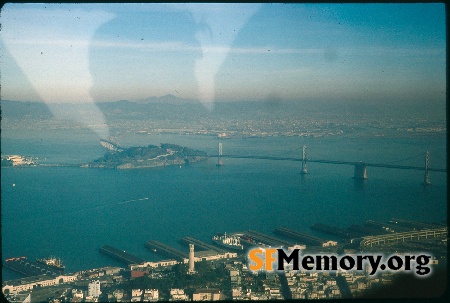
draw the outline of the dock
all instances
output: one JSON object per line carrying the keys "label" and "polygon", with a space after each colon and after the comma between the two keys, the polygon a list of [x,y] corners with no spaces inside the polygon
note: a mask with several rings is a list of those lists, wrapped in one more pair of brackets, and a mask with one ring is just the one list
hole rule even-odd
{"label": "dock", "polygon": [[300,244],[306,244],[314,246],[323,246],[321,245],[327,241],[316,237],[310,235],[286,228],[282,227],[281,227],[274,230],[274,233],[280,235],[288,237],[303,242]]}
{"label": "dock", "polygon": [[359,234],[343,229],[334,226],[330,226],[325,224],[320,223],[316,223],[310,227],[312,228],[310,229],[316,230],[339,237],[343,239],[356,238],[360,235]]}
{"label": "dock", "polygon": [[173,258],[179,261],[183,261],[183,260],[188,258],[188,253],[176,249],[172,247],[157,241],[153,240],[149,241],[145,244],[145,247],[152,250],[157,253],[164,255],[168,257]]}
{"label": "dock", "polygon": [[123,250],[118,249],[108,245],[104,245],[99,249],[101,253],[103,253],[116,259],[124,263],[129,264],[140,264],[145,262],[144,260],[140,258],[128,253]]}
{"label": "dock", "polygon": [[245,234],[241,237],[241,243],[243,242],[248,246],[256,246],[260,244],[261,242],[261,244],[273,247],[280,247],[284,246],[287,247],[292,246],[295,244],[288,241],[287,241],[255,231],[250,230],[243,233]]}
{"label": "dock", "polygon": [[446,226],[445,224],[435,223],[427,223],[414,221],[401,219],[395,218],[390,218],[389,223],[400,226],[416,230],[431,229],[441,228]]}
{"label": "dock", "polygon": [[28,260],[26,257],[22,257],[18,258],[13,258],[5,260],[3,264],[5,267],[15,271],[25,276],[29,277],[34,276],[44,275],[54,276],[63,274],[63,270],[59,270],[55,268],[43,264]]}
{"label": "dock", "polygon": [[182,244],[185,245],[194,244],[195,246],[195,250],[202,250],[209,251],[213,251],[217,253],[225,253],[225,250],[217,247],[211,244],[206,243],[200,240],[190,237],[185,237],[180,240],[181,245]]}
{"label": "dock", "polygon": [[389,223],[379,222],[373,220],[369,220],[365,222],[365,225],[370,227],[377,228],[380,230],[384,231],[395,232],[407,232],[412,230],[412,228],[408,228],[404,227],[394,224]]}
{"label": "dock", "polygon": [[381,230],[381,229],[368,226],[364,226],[358,225],[353,224],[347,229],[351,232],[357,233],[360,236],[370,236],[384,234],[389,232],[385,230]]}

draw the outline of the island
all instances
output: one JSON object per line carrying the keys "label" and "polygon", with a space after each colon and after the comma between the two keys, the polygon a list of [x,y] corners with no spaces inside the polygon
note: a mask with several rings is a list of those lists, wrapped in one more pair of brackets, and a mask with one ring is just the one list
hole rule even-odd
{"label": "island", "polygon": [[39,158],[31,157],[27,157],[19,155],[1,155],[1,166],[3,167],[18,166],[36,166],[37,164],[36,160]]}
{"label": "island", "polygon": [[178,165],[182,165],[189,163],[202,161],[208,159],[209,157],[205,152],[173,144],[164,143],[159,146],[153,145],[149,145],[146,147],[138,147],[122,148],[119,150],[110,150],[102,157],[86,164],[81,167],[98,168],[132,169],[135,168],[148,168],[161,166]]}

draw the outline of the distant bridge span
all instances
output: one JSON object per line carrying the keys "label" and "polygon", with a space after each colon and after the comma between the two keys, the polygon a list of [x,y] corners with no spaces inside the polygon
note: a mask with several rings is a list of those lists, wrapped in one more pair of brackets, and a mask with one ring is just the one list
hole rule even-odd
{"label": "distant bridge span", "polygon": [[[431,168],[422,167],[414,166],[407,166],[377,163],[354,162],[348,161],[326,160],[314,159],[310,159],[306,158],[305,160],[301,158],[279,157],[272,156],[268,156],[246,155],[248,156],[240,155],[220,155],[221,158],[232,158],[253,159],[270,160],[293,161],[301,162],[305,161],[306,162],[321,163],[336,164],[351,165],[355,166],[360,165],[364,165],[367,167],[379,167],[399,169],[405,169],[418,170],[425,171],[425,170],[437,172],[447,172],[447,169]],[[213,158],[220,157],[217,155],[212,155],[209,157],[215,157]]]}

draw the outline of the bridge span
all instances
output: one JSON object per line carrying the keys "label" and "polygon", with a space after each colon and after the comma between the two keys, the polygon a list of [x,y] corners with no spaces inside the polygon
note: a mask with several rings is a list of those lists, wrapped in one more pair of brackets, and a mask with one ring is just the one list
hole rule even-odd
{"label": "bridge span", "polygon": [[[333,160],[311,159],[308,158],[304,160],[307,162],[320,163],[336,164],[351,165],[359,165],[363,164],[367,167],[381,167],[388,168],[403,169],[420,170],[424,171],[427,168],[416,166],[407,166],[397,165],[378,163],[368,163],[359,161],[359,162]],[[269,156],[247,155],[222,155],[219,157],[226,158],[233,158],[252,159],[269,160],[292,161],[302,162],[305,161],[301,158],[283,157]],[[429,171],[440,172],[447,172],[447,169],[433,168],[428,168]],[[212,155],[210,157],[216,158],[220,155]]]}
{"label": "bridge span", "polygon": [[306,146],[303,146],[302,158],[268,156],[252,155],[227,155],[222,154],[222,143],[219,143],[219,155],[211,155],[211,157],[217,157],[221,167],[223,164],[222,158],[254,159],[267,160],[293,161],[302,162],[302,174],[307,174],[307,162],[347,165],[354,165],[354,178],[362,180],[367,179],[367,167],[376,167],[396,169],[404,169],[424,171],[424,178],[423,185],[430,185],[430,172],[447,172],[447,169],[435,168],[430,167],[429,156],[428,150],[425,155],[425,166],[420,166],[400,165],[381,163],[368,163],[361,161],[358,162],[352,161],[326,160],[322,159],[311,159],[306,157]]}
{"label": "bridge span", "polygon": [[419,240],[424,238],[427,239],[430,237],[441,237],[448,238],[448,227],[442,227],[444,228],[431,229],[405,232],[380,235],[374,236],[370,236],[362,237],[363,240],[361,241],[360,246],[365,247],[376,245],[391,243],[395,242],[396,243],[400,241],[404,242],[406,240],[411,240],[415,239]]}

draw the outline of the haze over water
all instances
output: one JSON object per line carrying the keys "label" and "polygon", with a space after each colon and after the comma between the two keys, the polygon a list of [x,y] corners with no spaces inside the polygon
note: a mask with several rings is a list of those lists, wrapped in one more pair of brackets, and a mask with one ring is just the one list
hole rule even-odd
{"label": "haze over water", "polygon": [[[353,166],[312,163],[308,163],[309,175],[301,176],[301,162],[236,159],[224,159],[225,166],[215,167],[216,157],[207,161],[184,166],[147,169],[118,170],[57,167],[2,168],[2,252],[4,259],[24,255],[31,259],[55,254],[65,262],[68,272],[110,265],[122,265],[98,253],[99,246],[109,244],[149,260],[160,258],[144,248],[145,241],[157,240],[179,248],[178,240],[185,236],[191,236],[208,242],[216,232],[233,232],[251,229],[270,234],[277,227],[284,226],[314,234],[326,238],[332,237],[311,231],[310,226],[318,222],[345,228],[352,224],[363,224],[367,220],[386,221],[393,217],[429,222],[443,222],[446,218],[446,173],[431,173],[432,186],[422,187],[423,171],[368,168],[368,179],[361,184],[352,179]],[[368,162],[388,162],[402,155],[417,154],[418,148],[430,150],[434,167],[445,167],[445,136],[431,136],[412,139],[408,138],[396,140],[382,138],[372,139],[344,140],[337,138],[322,138],[276,137],[222,140],[224,151],[234,154],[270,155],[301,158],[301,145],[307,145],[310,159],[316,153],[326,159],[362,160]],[[88,132],[75,134],[69,131],[60,131],[58,136],[38,140],[39,136],[26,139],[2,138],[3,154],[18,153],[43,157],[51,150],[50,156],[42,162],[76,163],[85,162],[98,157],[105,151],[96,141],[86,139],[94,136]],[[124,146],[170,142],[204,150],[215,155],[219,140],[211,136],[163,135],[150,136],[135,135],[121,138]],[[423,163],[423,157],[417,158],[406,165]],[[16,276],[5,269],[3,279]]]}

